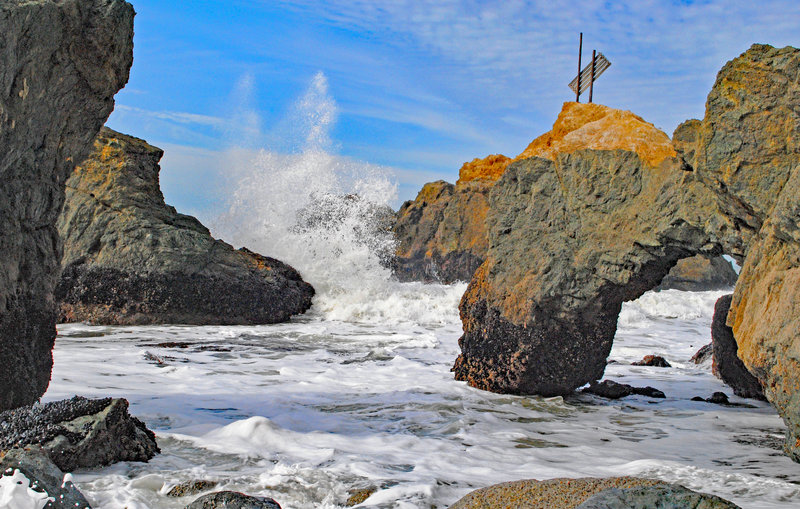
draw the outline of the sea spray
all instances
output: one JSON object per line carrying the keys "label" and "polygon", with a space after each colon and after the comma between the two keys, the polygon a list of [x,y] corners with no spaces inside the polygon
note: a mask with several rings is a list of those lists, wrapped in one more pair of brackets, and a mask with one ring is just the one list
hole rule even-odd
{"label": "sea spray", "polygon": [[[388,260],[394,250],[395,239],[390,230],[394,214],[389,205],[396,197],[397,186],[387,168],[353,160],[333,153],[330,131],[336,120],[337,107],[329,92],[326,76],[319,72],[312,80],[307,91],[296,103],[287,130],[300,138],[297,153],[284,154],[264,149],[254,152],[239,148],[231,149],[229,159],[237,182],[231,194],[227,211],[215,223],[214,233],[225,240],[282,260],[294,266],[317,290],[314,311],[333,319],[364,321],[391,319],[393,314],[425,313],[419,306],[409,305],[400,296],[405,296],[422,304],[418,291],[402,291],[398,283],[392,281]],[[451,310],[452,297],[446,294],[444,306]]]}

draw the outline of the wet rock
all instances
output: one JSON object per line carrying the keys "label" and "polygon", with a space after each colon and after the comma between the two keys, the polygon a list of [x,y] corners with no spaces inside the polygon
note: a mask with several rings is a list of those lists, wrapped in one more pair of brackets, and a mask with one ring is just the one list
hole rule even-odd
{"label": "wet rock", "polygon": [[672,366],[662,357],[655,355],[646,355],[642,360],[632,363],[632,365],[641,366],[645,366],[660,367],[667,368]]}
{"label": "wet rock", "polygon": [[348,493],[349,496],[345,504],[347,508],[348,507],[352,507],[357,505],[365,501],[373,494],[377,492],[377,488],[373,486],[373,487],[349,490]]}
{"label": "wet rock", "polygon": [[51,499],[43,508],[48,509],[90,509],[90,505],[73,483],[50,459],[47,454],[41,447],[33,446],[25,449],[13,449],[6,452],[0,463],[0,477],[12,476],[16,470],[20,472],[31,482],[30,486],[33,490],[47,494]]}
{"label": "wet rock", "polygon": [[[679,259],[700,253],[716,256],[721,251],[704,230],[706,211],[697,211],[697,204],[710,203],[706,189],[688,172],[681,170],[668,136],[634,114],[592,104],[566,103],[550,136],[563,140],[568,152],[552,152],[553,145],[540,144],[542,151],[510,164],[490,193],[487,220],[489,243],[487,259],[474,276],[459,306],[465,331],[459,342],[462,351],[453,368],[456,378],[482,389],[506,393],[563,395],[588,382],[602,378],[622,303],[636,298],[659,283]],[[616,147],[640,149],[641,154]]]}
{"label": "wet rock", "polygon": [[127,81],[132,60],[133,8],[123,0],[10,0],[0,3],[0,60],[3,64],[0,76],[0,254],[0,411],[35,402],[45,391],[50,379],[56,318],[52,295],[60,269],[61,247],[55,224],[64,199],[64,183],[75,164],[83,159],[91,148],[92,140],[113,109],[113,96]]}
{"label": "wet rock", "polygon": [[641,395],[653,398],[666,398],[665,394],[661,391],[650,386],[644,387],[636,387],[626,384],[621,384],[612,380],[605,380],[601,382],[591,382],[589,386],[581,392],[592,394],[609,399],[618,399],[632,395]]}
{"label": "wet rock", "polygon": [[167,492],[166,496],[175,498],[193,495],[215,488],[218,484],[216,481],[200,480],[196,480],[194,481],[187,481],[174,486]]}
{"label": "wet rock", "polygon": [[54,293],[60,308],[59,319],[65,322],[84,321],[103,324],[185,323],[192,324],[257,324],[281,322],[310,308],[314,290],[293,268],[277,260],[259,255],[243,248],[238,250],[211,236],[207,228],[193,217],[181,214],[165,203],[159,185],[159,161],[164,152],[141,140],[104,128],[95,141],[93,153],[72,173],[67,182],[66,202],[58,221],[58,229],[64,241],[63,273]]}
{"label": "wet rock", "polygon": [[29,406],[0,413],[0,451],[33,445],[40,445],[51,459],[61,470],[70,472],[78,468],[89,468],[107,465],[121,461],[147,461],[160,451],[156,443],[154,434],[139,420],[128,414],[128,400],[107,398],[99,399],[88,399],[77,396],[71,399]]}
{"label": "wet rock", "polygon": [[672,289],[686,291],[701,291],[716,290],[732,288],[735,284],[738,276],[730,262],[721,256],[710,258],[698,255],[680,260],[664,278],[656,289],[661,290]]}
{"label": "wet rock", "polygon": [[707,360],[712,358],[713,348],[711,343],[702,347],[694,354],[690,360],[692,362],[695,364],[701,364]]}
{"label": "wet rock", "polygon": [[281,509],[281,507],[275,500],[265,497],[261,497],[249,496],[239,492],[227,491],[222,491],[205,495],[199,498],[187,506],[186,509]]}
{"label": "wet rock", "polygon": [[729,400],[726,394],[722,392],[714,392],[711,397],[705,400],[710,403],[721,404],[729,404]]}
{"label": "wet rock", "polygon": [[495,485],[471,492],[451,506],[450,509],[519,508],[534,509],[572,509],[599,492],[613,488],[630,488],[640,486],[657,486],[666,485],[661,481],[630,477],[614,477],[610,478],[561,478],[542,481],[534,480],[515,481]]}
{"label": "wet rock", "polygon": [[720,298],[716,303],[712,326],[713,368],[714,374],[720,378],[727,385],[732,388],[735,394],[740,397],[765,400],[762,388],[759,382],[747,369],[738,356],[738,347],[731,328],[726,323],[727,318],[733,295],[727,295]]}
{"label": "wet rock", "polygon": [[578,509],[649,509],[653,508],[666,509],[741,509],[735,504],[716,496],[695,492],[679,485],[671,484],[672,485],[625,488],[613,488],[597,493],[575,508]]}

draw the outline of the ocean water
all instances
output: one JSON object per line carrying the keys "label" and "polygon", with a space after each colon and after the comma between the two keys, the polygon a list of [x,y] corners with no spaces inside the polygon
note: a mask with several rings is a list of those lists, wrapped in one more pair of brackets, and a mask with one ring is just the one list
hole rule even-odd
{"label": "ocean water", "polygon": [[[269,326],[204,327],[192,326],[110,327],[75,324],[59,326],[53,377],[46,401],[74,395],[128,397],[133,412],[155,430],[163,453],[148,463],[123,463],[100,469],[75,472],[74,480],[96,508],[179,508],[191,501],[165,497],[169,487],[182,481],[204,479],[220,481],[220,487],[273,497],[285,508],[343,508],[351,489],[373,487],[378,490],[359,507],[445,507],[473,489],[504,481],[567,476],[639,475],[680,483],[692,489],[720,495],[748,508],[796,507],[800,502],[800,467],[781,454],[782,421],[767,404],[738,398],[710,373],[710,363],[697,366],[688,360],[708,340],[714,301],[724,292],[654,292],[624,306],[606,377],[626,383],[653,386],[666,392],[664,401],[635,396],[612,402],[580,393],[564,399],[499,395],[477,390],[453,379],[451,371],[460,332],[457,303],[466,286],[387,283],[386,298],[363,304],[345,302],[340,310],[315,310],[289,323]],[[713,391],[725,391],[733,401],[749,403],[753,408],[727,407],[689,400],[694,395],[709,397]],[[664,355],[672,368],[638,367],[630,364],[650,353]]]}
{"label": "ocean water", "polygon": [[[327,134],[336,116],[336,104],[329,96],[325,76],[317,74],[294,108],[305,133],[297,153],[283,154],[268,150],[232,152],[230,173],[237,179],[225,212],[212,223],[215,236],[291,263],[318,290],[311,311],[287,323],[267,326],[182,326],[114,327],[79,324],[60,325],[54,353],[55,365],[45,401],[80,395],[127,397],[134,413],[156,432],[162,453],[148,463],[126,463],[73,473],[75,482],[95,508],[182,508],[194,498],[172,499],[164,495],[176,483],[193,480],[218,480],[220,488],[273,497],[286,509],[343,507],[351,489],[373,488],[376,492],[358,507],[387,508],[444,508],[474,489],[505,481],[534,478],[633,475],[657,478],[725,497],[748,509],[800,506],[800,467],[780,453],[784,424],[769,405],[751,400],[747,409],[689,401],[722,390],[735,402],[743,402],[711,375],[709,363],[698,366],[688,361],[697,349],[708,343],[714,303],[724,292],[661,291],[624,305],[606,376],[624,383],[653,386],[667,393],[664,400],[636,396],[613,402],[580,393],[563,399],[490,394],[455,381],[450,370],[457,355],[461,326],[457,306],[467,284],[446,286],[395,282],[382,262],[396,242],[380,223],[380,210],[396,201],[394,180],[388,170],[335,156]],[[672,368],[637,367],[630,364],[648,354],[664,355]]]}

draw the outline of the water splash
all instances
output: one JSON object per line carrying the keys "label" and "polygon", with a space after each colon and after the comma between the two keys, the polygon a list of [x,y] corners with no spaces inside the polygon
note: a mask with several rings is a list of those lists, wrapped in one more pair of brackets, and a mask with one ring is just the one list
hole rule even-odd
{"label": "water splash", "polygon": [[[316,289],[315,311],[345,319],[361,320],[365,309],[374,308],[376,299],[391,299],[391,273],[385,262],[394,250],[394,237],[390,230],[393,213],[389,205],[396,197],[397,187],[388,169],[333,154],[330,132],[337,118],[337,106],[329,92],[326,76],[319,72],[311,81],[308,89],[295,105],[289,124],[300,127],[299,153],[285,154],[265,149],[254,152],[243,149],[231,149],[229,158],[237,183],[231,195],[227,212],[215,223],[215,234],[228,241],[279,259],[293,265]],[[353,311],[340,316],[343,306]]]}

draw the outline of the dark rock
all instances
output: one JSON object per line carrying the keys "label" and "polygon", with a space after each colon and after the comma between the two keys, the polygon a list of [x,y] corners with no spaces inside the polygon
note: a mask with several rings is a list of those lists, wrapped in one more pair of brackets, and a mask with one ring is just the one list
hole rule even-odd
{"label": "dark rock", "polygon": [[716,404],[728,404],[729,400],[726,394],[722,392],[714,392],[710,398],[705,401]]}
{"label": "dark rock", "polygon": [[581,392],[592,394],[609,399],[618,399],[632,395],[642,395],[654,398],[666,398],[665,394],[661,391],[652,387],[636,387],[626,384],[621,384],[612,380],[605,380],[601,382],[591,382],[589,386]]}
{"label": "dark rock", "polygon": [[164,152],[141,140],[103,128],[95,143],[94,151],[73,173],[67,182],[66,202],[58,221],[58,229],[64,240],[63,274],[54,293],[60,308],[59,320],[67,322],[80,321],[107,324],[187,323],[192,324],[257,324],[282,322],[310,307],[314,291],[293,268],[279,261],[244,249],[235,250],[229,245],[213,238],[205,227],[193,217],[181,214],[166,204],[159,187],[159,161]]}
{"label": "dark rock", "polygon": [[71,481],[64,479],[65,474],[51,461],[46,452],[41,447],[33,446],[25,449],[13,449],[7,452],[0,462],[0,477],[11,475],[17,470],[30,480],[32,489],[46,494],[53,498],[43,508],[48,509],[90,509],[89,503]]}
{"label": "dark rock", "polygon": [[205,495],[199,498],[187,506],[186,509],[281,509],[281,506],[274,500],[270,498],[249,496],[242,493],[229,491],[222,491]]}
{"label": "dark rock", "polygon": [[731,328],[726,323],[727,318],[733,295],[727,295],[720,298],[716,303],[712,326],[713,368],[714,374],[720,378],[727,385],[731,387],[736,395],[740,397],[765,400],[762,388],[759,382],[747,369],[744,364],[738,356],[738,347]]}
{"label": "dark rock", "polygon": [[156,443],[154,434],[139,420],[129,415],[127,400],[107,398],[101,399],[88,399],[76,396],[71,399],[48,403],[43,405],[38,404],[0,413],[0,451],[33,445],[40,445],[60,469],[70,472],[78,468],[89,468],[107,465],[121,461],[147,461],[160,451]]}
{"label": "dark rock", "polygon": [[665,486],[652,486],[628,488],[623,489],[613,488],[599,492],[580,504],[574,509],[649,509],[653,508],[666,509],[741,509],[735,504],[716,496],[695,492],[679,485],[672,484]]}
{"label": "dark rock", "polygon": [[700,348],[692,357],[689,361],[696,364],[700,364],[711,358],[712,358],[713,348],[711,343]]}
{"label": "dark rock", "polygon": [[660,367],[667,368],[672,366],[662,357],[655,355],[646,355],[641,361],[633,362],[632,365],[641,366],[645,366]]}
{"label": "dark rock", "polygon": [[656,289],[661,290],[672,289],[686,291],[706,291],[732,288],[735,284],[738,276],[730,262],[721,256],[710,258],[698,255],[680,260],[664,278]]}
{"label": "dark rock", "polygon": [[172,487],[166,494],[167,497],[182,497],[196,494],[213,489],[219,484],[216,481],[200,480],[188,481]]}
{"label": "dark rock", "polygon": [[61,247],[55,224],[64,199],[64,183],[75,164],[83,159],[90,149],[92,140],[113,109],[113,96],[127,81],[132,60],[133,8],[123,0],[8,0],[0,3],[0,63],[0,243],[0,411],[35,402],[45,391],[50,379],[56,318],[52,295],[60,269]]}

